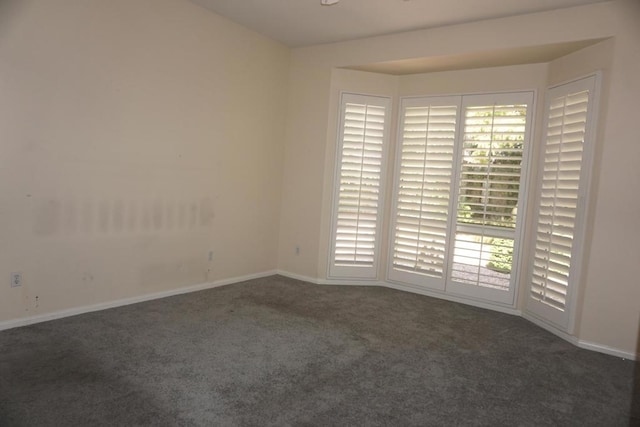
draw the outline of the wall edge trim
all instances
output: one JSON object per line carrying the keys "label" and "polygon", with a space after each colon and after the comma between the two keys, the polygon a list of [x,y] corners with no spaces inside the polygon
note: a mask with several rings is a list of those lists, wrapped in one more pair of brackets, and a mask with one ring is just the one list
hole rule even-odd
{"label": "wall edge trim", "polygon": [[44,314],[35,315],[12,319],[4,321],[0,321],[0,331],[63,318],[98,311],[174,296],[210,289],[244,281],[272,276],[276,274],[275,270],[268,271],[223,279],[168,290],[164,291],[108,301],[100,303],[65,309]]}

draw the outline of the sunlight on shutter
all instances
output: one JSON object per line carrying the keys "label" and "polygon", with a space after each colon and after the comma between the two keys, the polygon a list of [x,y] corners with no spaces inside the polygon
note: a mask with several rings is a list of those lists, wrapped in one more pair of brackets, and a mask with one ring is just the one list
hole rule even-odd
{"label": "sunlight on shutter", "polygon": [[337,264],[345,263],[349,264],[372,265],[374,259],[376,220],[378,208],[384,121],[384,108],[374,106],[346,104],[340,180],[340,191],[338,205],[335,260]]}
{"label": "sunlight on shutter", "polygon": [[527,104],[517,105],[470,106],[465,109],[462,161],[459,175],[454,256],[450,278],[456,282],[509,291],[519,195],[521,170],[527,121]]}
{"label": "sunlight on shutter", "polygon": [[393,269],[415,272],[439,278],[444,277],[444,268],[447,232],[447,222],[449,207],[457,113],[457,106],[449,106],[413,107],[405,109],[403,123],[397,196],[396,217],[393,242]]}
{"label": "sunlight on shutter", "polygon": [[583,151],[586,128],[589,91],[580,92],[554,98],[549,105],[544,153],[541,190],[539,203],[531,294],[532,298],[558,310],[565,311],[576,221]]}
{"label": "sunlight on shutter", "polygon": [[[379,223],[382,170],[385,140],[387,135],[385,128],[388,115],[388,99],[355,95],[345,95],[343,99],[342,110],[336,199],[334,203],[333,248],[332,267],[374,267],[377,259],[377,243]],[[334,268],[334,274],[368,277],[375,275],[375,271],[365,272],[361,269],[356,273],[337,272]]]}

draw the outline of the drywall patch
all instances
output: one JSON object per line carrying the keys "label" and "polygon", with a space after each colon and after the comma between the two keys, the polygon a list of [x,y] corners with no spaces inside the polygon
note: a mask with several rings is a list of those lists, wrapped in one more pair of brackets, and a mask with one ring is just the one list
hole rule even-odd
{"label": "drywall patch", "polygon": [[174,206],[173,202],[168,201],[166,204],[167,229],[169,230],[173,229],[174,225]]}
{"label": "drywall patch", "polygon": [[78,224],[78,219],[76,203],[74,200],[67,200],[63,203],[62,214],[64,231],[68,234],[72,234],[76,232]]}
{"label": "drywall patch", "polygon": [[98,226],[99,230],[103,233],[107,233],[109,229],[109,204],[106,200],[99,203],[98,212]]}
{"label": "drywall patch", "polygon": [[159,198],[152,200],[127,200],[122,198],[106,199],[99,201],[70,197],[65,199],[47,198],[35,203],[33,231],[38,236],[49,236],[61,233],[72,235],[77,233],[88,234],[95,232],[102,234],[116,234],[140,232],[145,233],[163,231],[177,232],[211,227],[216,216],[213,199],[206,197],[195,201],[175,200],[167,198]]}
{"label": "drywall patch", "polygon": [[198,207],[196,203],[191,203],[190,207],[190,211],[189,228],[191,228],[192,229],[196,227],[197,221],[198,211]]}
{"label": "drywall patch", "polygon": [[127,212],[127,229],[130,233],[131,232],[135,231],[137,224],[137,215],[138,217],[137,203],[134,201],[130,201],[128,205]]}
{"label": "drywall patch", "polygon": [[178,207],[178,227],[181,228],[181,229],[185,227],[186,215],[186,207],[184,203],[180,203]]}
{"label": "drywall patch", "polygon": [[115,232],[122,232],[124,227],[124,204],[122,200],[116,200],[113,207],[113,226]]}
{"label": "drywall patch", "polygon": [[203,227],[207,227],[211,225],[215,216],[212,199],[206,198],[201,201],[200,208],[200,225]]}
{"label": "drywall patch", "polygon": [[34,234],[41,236],[49,236],[58,232],[60,224],[60,202],[56,200],[52,199],[38,203],[36,209],[35,215]]}
{"label": "drywall patch", "polygon": [[156,200],[153,204],[152,213],[153,211],[153,227],[157,230],[161,230],[163,227],[163,204],[162,200]]}
{"label": "drywall patch", "polygon": [[83,233],[87,234],[91,233],[92,229],[93,219],[93,204],[91,200],[85,200],[82,205],[82,211],[81,215],[82,217],[82,224],[81,228]]}

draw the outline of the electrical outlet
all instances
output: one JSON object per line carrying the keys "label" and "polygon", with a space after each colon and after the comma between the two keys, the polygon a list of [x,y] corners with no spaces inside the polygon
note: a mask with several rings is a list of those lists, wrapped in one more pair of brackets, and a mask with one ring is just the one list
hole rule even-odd
{"label": "electrical outlet", "polygon": [[209,251],[208,256],[208,261],[211,261],[209,262],[213,261],[214,252],[213,251]]}
{"label": "electrical outlet", "polygon": [[22,273],[18,272],[14,272],[12,273],[11,274],[11,287],[18,287],[22,286]]}

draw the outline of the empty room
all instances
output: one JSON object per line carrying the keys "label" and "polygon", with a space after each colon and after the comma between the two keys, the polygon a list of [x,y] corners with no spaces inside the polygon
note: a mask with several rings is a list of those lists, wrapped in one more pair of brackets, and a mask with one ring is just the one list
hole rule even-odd
{"label": "empty room", "polygon": [[640,0],[0,0],[0,426],[133,425],[390,425],[394,426],[503,425],[623,426],[640,424],[640,167],[639,99],[640,95]]}

